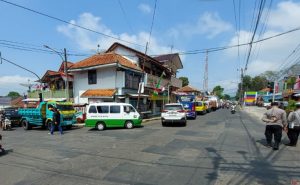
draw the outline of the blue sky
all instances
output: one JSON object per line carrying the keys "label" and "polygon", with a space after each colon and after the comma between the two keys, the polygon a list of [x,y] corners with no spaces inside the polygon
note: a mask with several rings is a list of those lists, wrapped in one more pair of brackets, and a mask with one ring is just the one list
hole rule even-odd
{"label": "blue sky", "polygon": [[[148,54],[153,55],[170,53],[173,45],[172,52],[180,52],[217,47],[249,42],[254,28],[253,13],[257,14],[258,1],[220,0],[191,0],[187,1],[177,0],[157,0],[157,6],[149,48]],[[29,69],[41,76],[48,70],[58,70],[61,60],[58,55],[45,52],[35,52],[16,49],[17,46],[45,49],[42,45],[47,45],[58,50],[66,48],[69,53],[91,55],[96,53],[98,43],[101,50],[105,50],[114,42],[122,42],[63,23],[8,4],[0,0],[0,50],[3,57]],[[131,42],[143,45],[148,41],[155,1],[151,0],[93,0],[87,1],[79,0],[72,2],[65,0],[7,0],[12,2],[87,28]],[[215,85],[220,85],[225,88],[225,93],[235,94],[240,73],[239,69],[245,67],[245,58],[248,46],[221,51],[208,53],[209,69],[208,83],[210,91]],[[253,51],[249,60],[247,74],[256,75],[268,70],[278,70],[280,65],[299,43],[300,39],[300,31],[253,45]],[[300,26],[300,1],[274,0],[270,9],[268,9],[270,0],[267,0],[255,40],[277,34]],[[26,92],[26,88],[18,84],[32,82],[37,80],[35,76],[4,61],[0,66],[0,95],[5,95],[10,91],[17,91],[22,94]],[[177,76],[187,76],[192,86],[202,89],[203,84],[205,53],[181,55],[184,67]],[[77,62],[87,57],[70,55],[67,59],[72,62]],[[144,52],[144,47],[124,43],[131,47]],[[235,15],[240,22],[240,29],[236,29]],[[234,12],[233,2],[235,2],[236,14]]]}

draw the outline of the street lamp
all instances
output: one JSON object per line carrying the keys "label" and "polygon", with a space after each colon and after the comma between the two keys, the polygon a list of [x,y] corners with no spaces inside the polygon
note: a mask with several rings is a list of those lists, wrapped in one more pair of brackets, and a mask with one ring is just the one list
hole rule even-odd
{"label": "street lamp", "polygon": [[0,53],[0,62],[1,60],[0,64],[2,64],[3,61],[5,61],[20,68],[25,70],[35,75],[38,79],[40,83],[41,93],[39,93],[40,102],[42,101],[43,97],[42,93],[43,91],[42,86],[42,82],[40,77],[34,72],[28,69],[13,62],[9,60],[2,57],[1,52]]}
{"label": "street lamp", "polygon": [[64,58],[61,53],[52,48],[47,45],[44,45],[45,48],[49,49],[59,55],[62,60],[64,63],[64,72],[66,77],[65,84],[65,95],[68,102],[69,100],[69,85],[68,81],[67,66],[67,59],[66,48],[64,48]]}

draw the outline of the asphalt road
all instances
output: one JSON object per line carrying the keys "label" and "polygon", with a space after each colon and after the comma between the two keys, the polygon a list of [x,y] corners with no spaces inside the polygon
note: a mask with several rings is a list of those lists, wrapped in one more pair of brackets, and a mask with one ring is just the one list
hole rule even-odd
{"label": "asphalt road", "polygon": [[[130,130],[124,129],[113,129],[102,131],[97,131],[86,128],[76,128],[66,132],[61,136],[56,132],[54,136],[48,135],[46,130],[36,129],[28,131],[18,128],[12,131],[0,131],[4,139],[2,143],[9,152],[0,156],[0,185],[7,185],[33,185],[44,185],[48,184],[65,185],[99,184],[104,185],[122,185],[126,184],[137,185],[173,185],[232,184],[236,185],[245,184],[283,184],[300,183],[299,147],[288,147],[281,145],[278,152],[264,146],[264,124],[254,117],[250,117],[244,111],[239,111],[235,114],[230,114],[230,110],[219,110],[203,116],[198,116],[197,120],[189,120],[186,127],[162,127],[159,120],[145,123],[143,127]],[[287,142],[285,133],[283,142]]]}

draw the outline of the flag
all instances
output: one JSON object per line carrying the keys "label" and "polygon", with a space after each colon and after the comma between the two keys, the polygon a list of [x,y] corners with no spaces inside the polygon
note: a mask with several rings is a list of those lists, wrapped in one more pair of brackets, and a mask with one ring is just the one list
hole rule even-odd
{"label": "flag", "polygon": [[158,95],[158,91],[159,91],[162,78],[162,77],[166,75],[164,71],[163,72],[160,77],[156,86],[154,89],[153,95],[157,96]]}
{"label": "flag", "polygon": [[138,93],[144,93],[144,82],[140,82],[139,85],[138,89]]}

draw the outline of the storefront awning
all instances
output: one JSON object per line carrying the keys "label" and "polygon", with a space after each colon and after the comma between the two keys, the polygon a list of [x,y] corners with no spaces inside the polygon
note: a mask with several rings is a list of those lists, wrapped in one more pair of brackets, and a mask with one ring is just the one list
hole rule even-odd
{"label": "storefront awning", "polygon": [[127,94],[131,97],[139,97],[137,96],[144,97],[149,97],[149,95],[143,94],[138,95],[140,94]]}
{"label": "storefront awning", "polygon": [[86,91],[81,95],[81,97],[86,98],[113,98],[114,94],[115,96],[116,90],[114,89],[90,89]]}

